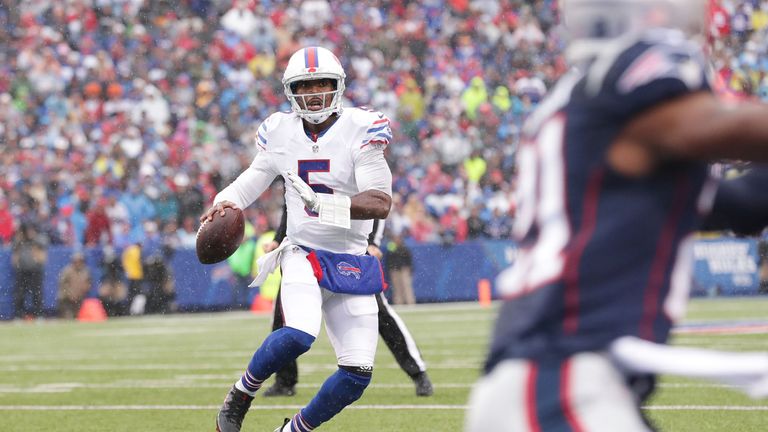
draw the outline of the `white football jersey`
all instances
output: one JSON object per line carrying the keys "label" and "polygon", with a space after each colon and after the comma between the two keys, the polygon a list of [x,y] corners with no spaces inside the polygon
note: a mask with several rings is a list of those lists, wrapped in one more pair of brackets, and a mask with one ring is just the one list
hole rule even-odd
{"label": "white football jersey", "polygon": [[[216,196],[215,202],[231,201],[244,209],[257,199],[276,177],[291,169],[318,193],[342,194],[350,197],[364,191],[373,189],[382,191],[391,196],[392,177],[382,152],[391,139],[389,120],[381,113],[360,108],[345,108],[336,122],[314,141],[305,132],[301,119],[294,113],[281,112],[272,114],[259,127],[256,142],[258,152],[250,167],[231,184]],[[306,209],[298,194],[287,180],[285,197],[288,211],[287,226],[287,236],[293,243],[309,247],[339,253],[364,254],[367,247],[367,239],[372,229],[372,220],[352,220],[350,229],[318,224],[317,217]]]}

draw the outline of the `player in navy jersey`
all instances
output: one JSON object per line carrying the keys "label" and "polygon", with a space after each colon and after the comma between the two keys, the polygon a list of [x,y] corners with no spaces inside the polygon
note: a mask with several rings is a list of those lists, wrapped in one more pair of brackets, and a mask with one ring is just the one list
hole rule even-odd
{"label": "player in navy jersey", "polygon": [[[526,122],[518,155],[518,209],[513,233],[521,249],[514,266],[500,274],[496,284],[504,299],[494,331],[484,375],[472,391],[467,431],[652,431],[638,405],[652,392],[656,373],[680,373],[702,377],[714,376],[740,384],[753,397],[768,395],[768,356],[761,354],[737,354],[694,351],[665,346],[672,324],[683,314],[689,290],[691,234],[706,221],[713,227],[750,231],[768,225],[765,167],[758,166],[742,178],[719,185],[708,176],[708,162],[724,158],[768,162],[768,106],[750,103],[734,107],[723,106],[708,87],[706,59],[695,37],[704,24],[704,0],[565,0],[561,3],[564,25],[569,38],[565,56],[573,66]],[[724,357],[747,367],[717,374]],[[699,364],[689,358],[707,359]]]}

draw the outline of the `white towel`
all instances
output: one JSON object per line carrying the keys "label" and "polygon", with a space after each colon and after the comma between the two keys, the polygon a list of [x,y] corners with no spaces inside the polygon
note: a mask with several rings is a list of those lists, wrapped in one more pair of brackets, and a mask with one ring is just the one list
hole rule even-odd
{"label": "white towel", "polygon": [[278,267],[280,255],[285,248],[294,244],[286,236],[280,245],[275,249],[259,258],[257,262],[258,273],[256,277],[248,287],[257,287],[262,285],[270,274]]}
{"label": "white towel", "polygon": [[761,398],[768,397],[768,352],[731,352],[672,346],[653,343],[635,337],[625,336],[614,341],[609,348],[609,352],[616,364],[624,370],[637,373],[665,374],[712,380],[734,386],[743,391],[753,398]]}

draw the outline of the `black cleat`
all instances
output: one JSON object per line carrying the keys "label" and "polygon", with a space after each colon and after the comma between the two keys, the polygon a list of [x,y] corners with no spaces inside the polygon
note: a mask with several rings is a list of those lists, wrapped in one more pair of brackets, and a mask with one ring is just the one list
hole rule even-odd
{"label": "black cleat", "polygon": [[284,427],[289,423],[291,419],[287,418],[285,418],[283,424],[276,429],[275,430],[274,432],[283,432]]}
{"label": "black cleat", "polygon": [[296,395],[295,387],[275,382],[272,386],[267,389],[263,391],[263,397],[291,397]]}
{"label": "black cleat", "polygon": [[227,395],[216,419],[216,432],[240,432],[243,420],[254,398],[246,393],[242,392],[233,386]]}
{"label": "black cleat", "polygon": [[424,397],[433,395],[433,387],[431,382],[426,372],[421,372],[412,378],[416,385],[416,395]]}

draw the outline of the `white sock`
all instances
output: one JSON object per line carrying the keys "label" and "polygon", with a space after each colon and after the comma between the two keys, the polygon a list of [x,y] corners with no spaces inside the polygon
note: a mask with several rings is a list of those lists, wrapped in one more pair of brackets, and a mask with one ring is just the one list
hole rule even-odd
{"label": "white sock", "polygon": [[244,387],[241,381],[241,379],[238,379],[235,384],[235,388],[253,397],[254,397],[256,392],[249,391],[249,390]]}

